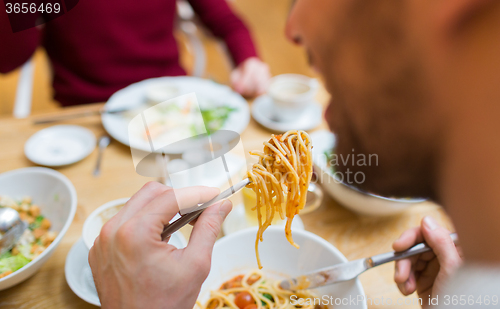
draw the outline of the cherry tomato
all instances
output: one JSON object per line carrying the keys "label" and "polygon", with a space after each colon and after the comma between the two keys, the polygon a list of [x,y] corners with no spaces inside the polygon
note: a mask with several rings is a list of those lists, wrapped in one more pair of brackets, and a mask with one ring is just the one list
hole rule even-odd
{"label": "cherry tomato", "polygon": [[224,283],[220,288],[221,289],[229,289],[233,288],[240,287],[242,286],[241,281],[243,277],[243,275],[240,275]]}
{"label": "cherry tomato", "polygon": [[241,292],[236,295],[234,302],[238,307],[240,309],[244,309],[249,305],[255,304],[255,302],[253,298],[250,293],[246,292]]}
{"label": "cherry tomato", "polygon": [[257,309],[258,308],[256,304],[252,304],[248,305],[245,307],[243,308],[246,309]]}

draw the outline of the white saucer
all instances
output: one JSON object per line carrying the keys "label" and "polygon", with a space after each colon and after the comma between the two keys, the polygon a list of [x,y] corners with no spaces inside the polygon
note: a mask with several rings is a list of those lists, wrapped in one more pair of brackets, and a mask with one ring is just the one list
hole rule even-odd
{"label": "white saucer", "polygon": [[65,266],[65,274],[67,283],[73,292],[79,297],[89,303],[100,307],[100,303],[94,283],[91,270],[88,261],[88,251],[81,237],[71,248],[67,256]]}
{"label": "white saucer", "polygon": [[299,119],[289,122],[280,122],[272,119],[273,108],[272,105],[272,98],[267,95],[262,95],[254,100],[251,110],[253,118],[261,125],[271,130],[279,132],[284,132],[290,130],[310,130],[318,126],[322,120],[322,107],[316,102],[308,106]]}
{"label": "white saucer", "polygon": [[[230,234],[244,229],[253,227],[247,220],[245,216],[245,210],[243,204],[239,204],[235,206],[224,221],[222,228],[224,235],[228,235]],[[292,222],[292,230],[305,230],[303,222],[297,214]],[[285,226],[285,220],[279,225]]]}
{"label": "white saucer", "polygon": [[27,158],[34,163],[46,166],[61,166],[71,164],[80,161],[89,155],[96,146],[96,139],[93,133],[89,130],[80,126],[72,125],[57,125],[39,131],[31,136],[25,144],[24,151]]}
{"label": "white saucer", "polygon": [[[100,306],[100,302],[94,283],[91,270],[88,261],[88,255],[89,251],[85,245],[81,237],[71,248],[67,256],[65,264],[65,275],[67,283],[73,292],[79,297],[85,301],[96,306]],[[176,232],[171,237],[169,244],[171,244],[178,248],[182,248],[186,247],[186,240],[180,232]]]}

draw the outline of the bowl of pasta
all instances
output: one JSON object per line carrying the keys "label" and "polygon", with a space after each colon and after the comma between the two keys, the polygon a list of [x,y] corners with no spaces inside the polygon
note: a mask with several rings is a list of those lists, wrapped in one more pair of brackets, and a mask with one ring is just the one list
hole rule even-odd
{"label": "bowl of pasta", "polygon": [[[357,181],[363,180],[363,176],[356,179],[356,174],[351,175],[350,184],[348,184],[346,179],[340,179],[343,175],[335,171],[335,164],[341,164],[343,160],[354,160],[350,153],[343,157],[332,152],[335,146],[336,140],[334,134],[328,131],[322,130],[310,134],[314,147],[312,151],[313,162],[317,181],[321,183],[322,187],[343,206],[360,214],[370,216],[388,216],[400,213],[413,205],[420,203],[425,202],[425,199],[419,198],[402,198],[386,197],[359,190],[355,187]],[[360,164],[378,164],[378,156],[370,154],[365,156],[358,154],[355,160],[362,160]]]}
{"label": "bowl of pasta", "polygon": [[292,246],[285,236],[284,227],[276,226],[269,226],[263,234],[264,241],[259,245],[259,252],[262,269],[258,268],[255,249],[256,243],[257,228],[246,229],[224,237],[217,241],[213,250],[211,270],[201,289],[196,306],[201,309],[230,308],[235,309],[253,309],[266,308],[270,309],[285,308],[321,309],[332,308],[338,308],[363,309],[367,308],[364,291],[358,279],[310,290],[291,292],[280,289],[278,284],[279,280],[299,276],[312,271],[338,263],[347,262],[346,258],[331,244],[315,234],[300,230],[293,231],[293,240],[299,247]]}
{"label": "bowl of pasta", "polygon": [[28,226],[20,238],[11,249],[0,256],[0,291],[13,286],[25,280],[34,274],[47,261],[58,245],[72,222],[76,211],[77,203],[76,190],[70,181],[62,174],[51,169],[39,167],[30,167],[11,171],[0,174],[0,207],[8,207],[18,211],[21,219],[26,222]]}

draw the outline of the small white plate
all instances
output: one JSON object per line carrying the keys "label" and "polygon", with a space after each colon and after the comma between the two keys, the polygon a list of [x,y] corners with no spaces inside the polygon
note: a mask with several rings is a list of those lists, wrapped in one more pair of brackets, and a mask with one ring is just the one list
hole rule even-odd
{"label": "small white plate", "polygon": [[[71,248],[67,256],[65,266],[65,275],[67,283],[73,292],[79,297],[85,301],[96,306],[101,306],[94,283],[91,270],[88,261],[88,255],[89,251],[85,245],[81,237]],[[178,248],[182,248],[186,247],[186,240],[180,232],[175,232],[168,242]]]}
{"label": "small white plate", "polygon": [[273,108],[272,104],[273,104],[271,96],[263,95],[255,99],[255,100],[252,104],[252,108],[251,110],[253,118],[261,125],[271,130],[278,132],[284,132],[290,130],[310,130],[321,124],[322,118],[322,107],[316,102],[315,102],[307,107],[300,118],[296,120],[288,122],[280,122],[272,119]]}
{"label": "small white plate", "polygon": [[45,166],[62,166],[78,162],[88,156],[96,146],[96,139],[93,133],[89,130],[83,127],[74,125],[57,125],[39,131],[31,136],[25,144],[24,151],[27,158],[34,163]]}
{"label": "small white plate", "polygon": [[[222,227],[224,235],[228,235],[241,230],[248,228],[255,227],[250,224],[246,218],[243,204],[239,204],[234,207],[225,220]],[[304,230],[304,226],[303,222],[297,214],[292,222],[292,230]],[[281,222],[283,223],[275,226],[285,226],[286,221]]]}

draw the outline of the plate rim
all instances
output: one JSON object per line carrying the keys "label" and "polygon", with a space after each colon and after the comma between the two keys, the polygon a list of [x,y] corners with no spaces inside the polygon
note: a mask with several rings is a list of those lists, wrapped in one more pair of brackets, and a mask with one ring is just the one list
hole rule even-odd
{"label": "plate rim", "polygon": [[73,277],[76,281],[76,277],[70,276],[69,265],[76,262],[71,262],[73,256],[77,256],[77,251],[81,249],[87,250],[82,237],[80,237],[72,246],[69,251],[66,257],[65,265],[64,270],[65,268],[65,278],[68,285],[73,292],[81,299],[93,305],[101,307],[101,303],[97,294],[98,303],[88,297],[84,296],[83,295],[80,290],[75,287]]}

